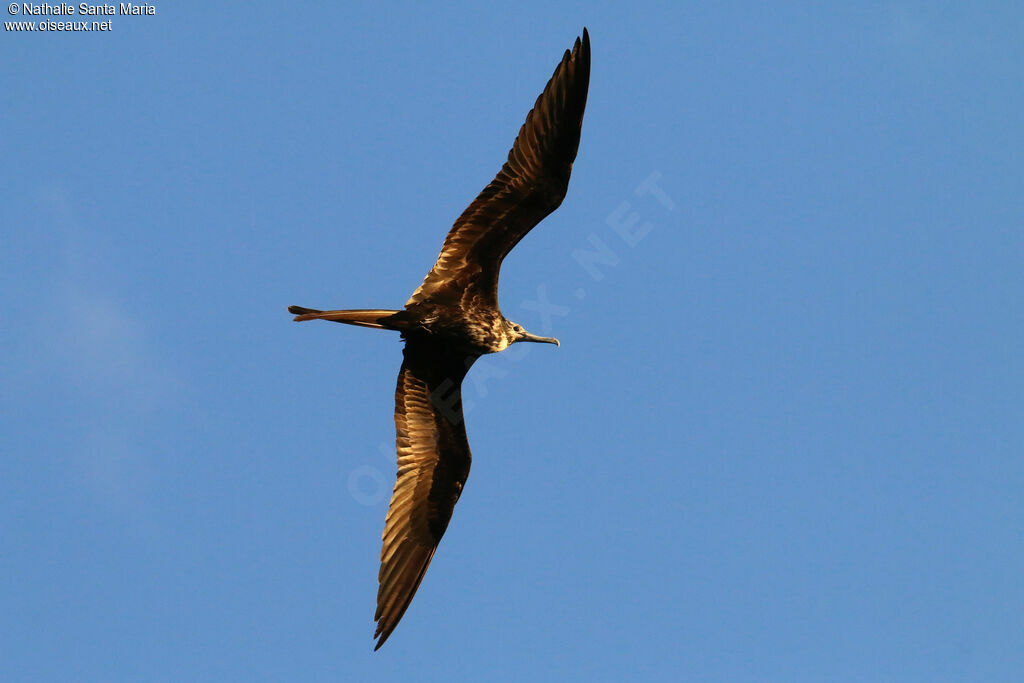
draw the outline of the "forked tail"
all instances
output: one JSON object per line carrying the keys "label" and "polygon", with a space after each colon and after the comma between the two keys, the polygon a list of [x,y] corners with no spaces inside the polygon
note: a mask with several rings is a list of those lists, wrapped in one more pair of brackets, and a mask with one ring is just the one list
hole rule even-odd
{"label": "forked tail", "polygon": [[290,313],[295,314],[294,320],[299,322],[304,321],[318,319],[378,329],[384,329],[399,330],[403,329],[402,320],[392,319],[395,315],[404,312],[396,310],[372,309],[338,310],[324,311],[296,306],[290,306],[288,309]]}

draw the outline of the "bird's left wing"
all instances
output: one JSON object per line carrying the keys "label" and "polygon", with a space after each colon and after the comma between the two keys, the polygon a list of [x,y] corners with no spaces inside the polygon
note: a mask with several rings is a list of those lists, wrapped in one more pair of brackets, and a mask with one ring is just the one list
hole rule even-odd
{"label": "bird's left wing", "polygon": [[461,382],[475,357],[457,353],[427,340],[414,338],[407,341],[396,390],[395,418],[397,437],[398,474],[386,519],[382,551],[376,614],[376,650],[384,643],[397,625],[412,600],[446,528],[469,472],[471,457],[464,426],[461,399]]}

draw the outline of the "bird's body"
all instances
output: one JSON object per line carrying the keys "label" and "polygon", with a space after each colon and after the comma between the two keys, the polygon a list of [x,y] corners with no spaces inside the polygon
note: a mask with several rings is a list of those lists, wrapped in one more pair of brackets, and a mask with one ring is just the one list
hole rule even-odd
{"label": "bird's body", "polygon": [[395,419],[397,436],[398,474],[383,533],[375,636],[378,649],[392,632],[411,601],[444,532],[469,473],[471,458],[461,406],[461,382],[479,356],[502,351],[514,342],[527,341],[559,344],[557,339],[533,335],[501,315],[496,295],[501,260],[537,223],[559,206],[565,195],[580,136],[589,83],[590,48],[587,30],[565,55],[523,125],[503,168],[451,228],[435,265],[401,310],[373,309],[323,311],[295,306],[289,308],[298,321],[320,319],[372,328],[400,331],[405,345],[396,391]]}
{"label": "bird's body", "polygon": [[415,304],[407,310],[410,319],[416,321],[411,333],[420,333],[445,342],[452,348],[467,354],[481,355],[503,351],[516,340],[514,324],[509,321],[497,310],[484,307],[470,307],[455,309],[431,303]]}
{"label": "bird's body", "polygon": [[505,318],[498,310],[482,307],[454,308],[429,302],[412,305],[404,310],[371,310],[321,311],[294,306],[288,308],[290,312],[297,314],[296,320],[324,319],[360,326],[401,331],[403,339],[424,339],[444,343],[447,347],[465,354],[478,356],[502,351],[515,341],[515,324]]}

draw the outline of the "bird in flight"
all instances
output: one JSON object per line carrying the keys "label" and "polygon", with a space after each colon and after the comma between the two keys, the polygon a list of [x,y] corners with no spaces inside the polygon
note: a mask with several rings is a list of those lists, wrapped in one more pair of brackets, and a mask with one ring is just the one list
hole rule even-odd
{"label": "bird in flight", "polygon": [[579,144],[590,74],[590,41],[586,28],[571,50],[567,50],[519,131],[504,166],[456,221],[447,236],[435,265],[401,310],[368,309],[323,311],[296,306],[289,307],[295,321],[322,320],[400,332],[405,343],[395,396],[398,473],[385,522],[376,611],[375,651],[388,639],[408,607],[446,529],[469,472],[471,459],[463,418],[460,386],[471,365],[483,354],[499,352],[516,342],[559,343],[557,339],[535,335],[501,315],[498,304],[497,289],[500,265],[513,246],[563,202]]}

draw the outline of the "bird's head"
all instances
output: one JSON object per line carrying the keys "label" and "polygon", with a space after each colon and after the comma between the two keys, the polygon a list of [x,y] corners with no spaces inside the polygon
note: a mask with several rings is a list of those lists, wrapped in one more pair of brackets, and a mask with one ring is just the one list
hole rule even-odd
{"label": "bird's head", "polygon": [[555,338],[538,336],[530,333],[517,323],[506,320],[505,323],[509,344],[519,342],[528,342],[551,343],[560,346],[559,340]]}

